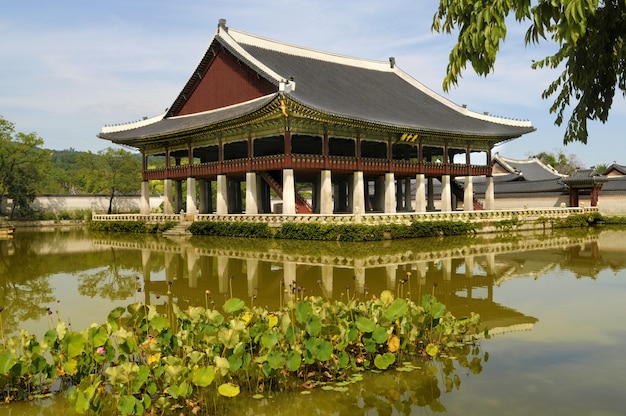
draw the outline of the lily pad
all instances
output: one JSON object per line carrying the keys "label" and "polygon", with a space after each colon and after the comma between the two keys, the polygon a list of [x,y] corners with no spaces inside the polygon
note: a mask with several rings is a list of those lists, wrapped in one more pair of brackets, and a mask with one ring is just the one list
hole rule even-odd
{"label": "lily pad", "polygon": [[385,370],[391,365],[395,362],[396,358],[394,354],[388,353],[384,353],[386,354],[380,354],[375,357],[374,361],[375,367],[381,370]]}
{"label": "lily pad", "polygon": [[229,383],[224,383],[219,386],[218,389],[219,394],[225,397],[235,397],[240,394],[240,386]]}
{"label": "lily pad", "polygon": [[242,300],[237,298],[230,298],[224,303],[223,307],[225,312],[229,313],[233,313],[238,311],[244,308],[246,303]]}

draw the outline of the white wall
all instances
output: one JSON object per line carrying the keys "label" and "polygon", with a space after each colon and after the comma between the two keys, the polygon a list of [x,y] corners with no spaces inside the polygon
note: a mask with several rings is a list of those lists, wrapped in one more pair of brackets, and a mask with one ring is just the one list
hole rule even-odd
{"label": "white wall", "polygon": [[[41,195],[36,197],[32,205],[33,210],[58,213],[64,211],[87,210],[98,213],[106,213],[109,205],[109,195]],[[138,212],[140,208],[140,196],[116,196],[113,200],[113,211],[120,213]],[[150,204],[151,210],[158,209],[165,197],[159,195],[150,197]],[[11,202],[1,207],[2,214],[9,214],[11,209]]]}

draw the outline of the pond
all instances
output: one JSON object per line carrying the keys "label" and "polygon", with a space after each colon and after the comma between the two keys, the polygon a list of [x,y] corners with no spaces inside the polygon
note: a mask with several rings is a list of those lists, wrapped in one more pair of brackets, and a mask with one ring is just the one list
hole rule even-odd
{"label": "pond", "polygon": [[[20,327],[41,337],[60,318],[77,331],[103,321],[112,308],[140,300],[163,308],[169,287],[172,301],[183,308],[193,305],[221,307],[226,298],[237,297],[255,305],[279,308],[289,287],[303,294],[319,295],[322,291],[333,298],[370,297],[386,289],[414,299],[433,291],[456,317],[478,312],[492,335],[461,356],[419,363],[411,373],[392,370],[379,374],[366,372],[361,380],[340,391],[313,390],[310,394],[278,393],[259,400],[238,396],[223,410],[226,414],[319,415],[419,415],[443,412],[452,415],[517,415],[540,414],[563,415],[623,415],[625,410],[626,362],[624,355],[626,344],[626,229],[604,228],[587,230],[380,242],[376,243],[321,243],[306,241],[268,241],[201,237],[182,239],[151,236],[96,234],[80,229],[48,229],[16,233],[14,238],[0,240],[0,303],[4,336],[15,334]],[[48,400],[0,405],[1,415],[74,415],[61,394]]]}

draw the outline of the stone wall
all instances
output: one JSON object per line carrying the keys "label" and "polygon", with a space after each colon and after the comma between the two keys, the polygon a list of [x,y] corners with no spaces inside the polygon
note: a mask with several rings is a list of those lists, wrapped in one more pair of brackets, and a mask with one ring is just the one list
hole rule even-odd
{"label": "stone wall", "polygon": [[[33,210],[37,212],[51,212],[55,213],[66,212],[70,212],[80,210],[87,210],[97,213],[106,213],[109,205],[109,195],[39,195],[35,199],[32,205]],[[124,213],[139,212],[140,206],[140,196],[116,196],[113,200],[113,212]],[[157,209],[164,200],[163,196],[158,195],[150,197],[150,205],[153,209]],[[11,200],[0,208],[0,214],[5,215],[10,214],[11,208]]]}

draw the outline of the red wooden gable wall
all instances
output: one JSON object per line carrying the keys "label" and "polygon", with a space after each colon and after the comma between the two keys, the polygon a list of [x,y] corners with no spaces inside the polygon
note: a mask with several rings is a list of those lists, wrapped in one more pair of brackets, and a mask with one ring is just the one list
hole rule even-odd
{"label": "red wooden gable wall", "polygon": [[277,87],[257,75],[257,73],[238,61],[235,57],[224,49],[218,51],[218,53],[187,101],[175,115],[186,115],[215,109],[243,102],[269,94],[277,91]]}

